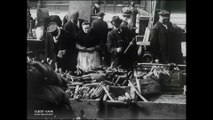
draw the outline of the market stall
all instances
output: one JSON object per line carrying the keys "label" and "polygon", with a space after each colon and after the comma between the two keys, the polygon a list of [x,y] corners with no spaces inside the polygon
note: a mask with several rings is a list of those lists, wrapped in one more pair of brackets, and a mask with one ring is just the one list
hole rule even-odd
{"label": "market stall", "polygon": [[69,80],[68,88],[66,92],[70,95],[70,100],[73,109],[78,115],[82,115],[88,118],[181,118],[185,118],[186,102],[186,98],[184,89],[186,85],[186,76],[185,65],[168,64],[142,63],[138,63],[137,67],[132,71],[127,71],[117,68],[107,68],[101,67],[90,71],[86,73],[80,72],[74,76],[74,75],[59,73]]}
{"label": "market stall", "polygon": [[[52,82],[59,84],[58,88],[62,89],[60,85],[63,83],[67,88],[60,91],[67,94],[69,99],[67,100],[74,113],[74,116],[82,118],[95,119],[111,119],[109,118],[118,119],[186,119],[186,64],[176,64],[172,63],[166,64],[159,64],[154,57],[150,50],[150,43],[149,39],[150,35],[150,29],[157,20],[155,14],[161,9],[157,6],[165,4],[165,2],[158,1],[140,1],[138,12],[137,22],[138,31],[136,35],[124,51],[124,55],[133,44],[135,40],[138,48],[137,51],[138,55],[135,61],[134,67],[128,70],[119,68],[122,66],[114,67],[112,62],[111,66],[100,66],[85,72],[79,68],[75,71],[63,71],[59,68],[57,68],[57,64],[54,55],[46,55],[49,54],[53,54],[55,44],[53,46],[53,39],[55,43],[57,36],[46,36],[46,29],[48,21],[49,13],[57,13],[62,19],[67,12],[79,9],[80,17],[91,22],[97,19],[97,15],[91,15],[90,10],[93,1],[68,1],[64,1],[66,6],[69,5],[69,10],[57,11],[45,8],[38,7],[36,11],[36,25],[29,14],[27,38],[27,61],[39,61],[32,68],[29,73],[32,73],[36,71],[40,74],[35,74],[32,78],[37,78],[34,76],[41,75],[42,77],[41,81],[46,80],[49,76],[52,86]],[[110,13],[107,9],[112,7],[111,3],[104,1],[104,5],[102,8],[106,13],[106,22],[111,24],[111,18],[115,15],[117,15],[116,10],[119,6],[119,15],[120,13],[120,7],[125,7],[113,0],[114,8],[113,6],[114,13]],[[182,53],[185,61],[186,53],[186,48],[185,31],[183,36],[181,31],[180,37]],[[57,81],[60,77],[64,79],[60,81]],[[46,5],[52,6],[55,4],[46,4]],[[54,56],[51,59],[46,57]],[[113,29],[109,26],[108,30]],[[52,96],[47,93],[46,96]],[[57,57],[61,55],[57,53]],[[37,88],[41,88],[39,84]],[[54,118],[54,114],[50,116]]]}

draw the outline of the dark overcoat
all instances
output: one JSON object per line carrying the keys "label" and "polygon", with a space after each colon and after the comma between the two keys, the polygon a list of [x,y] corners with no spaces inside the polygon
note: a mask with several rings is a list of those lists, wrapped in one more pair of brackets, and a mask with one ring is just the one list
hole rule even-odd
{"label": "dark overcoat", "polygon": [[59,37],[58,38],[58,42],[54,44],[55,49],[55,53],[57,54],[59,50],[66,50],[66,52],[63,56],[63,58],[58,58],[57,56],[56,61],[58,61],[58,65],[60,65],[57,67],[61,67],[63,71],[66,70],[74,71],[76,69],[77,59],[77,54],[78,52],[76,48],[76,41],[73,36],[72,36],[67,32],[61,29],[61,33]]}
{"label": "dark overcoat", "polygon": [[96,34],[97,37],[100,41],[102,45],[106,44],[107,39],[108,27],[107,23],[101,19],[96,19],[98,20],[94,20],[91,25],[91,29],[93,30],[95,36]]}
{"label": "dark overcoat", "polygon": [[85,20],[82,19],[78,19],[78,22],[76,24],[74,23],[69,20],[68,19],[66,23],[64,23],[63,30],[67,31],[68,32],[72,35],[76,35],[81,29],[82,31],[82,24]]}
{"label": "dark overcoat", "polygon": [[176,28],[175,30],[171,23],[168,24],[168,29],[165,28],[162,23],[158,22],[151,28],[150,33],[150,43],[151,51],[153,54],[155,59],[159,59],[159,62],[162,63],[181,63],[183,62],[181,50],[181,42],[178,35]]}
{"label": "dark overcoat", "polygon": [[[121,27],[120,31],[114,29],[109,32],[107,38],[107,44],[108,52],[110,53],[111,57],[111,62],[113,62],[115,66],[119,66],[120,65],[124,68],[131,68],[135,60],[136,54],[136,50],[132,46],[125,55],[124,52],[127,47],[132,40],[131,35],[131,34],[130,30],[126,27]],[[122,47],[122,52],[118,53],[117,53],[116,49],[119,47]]]}

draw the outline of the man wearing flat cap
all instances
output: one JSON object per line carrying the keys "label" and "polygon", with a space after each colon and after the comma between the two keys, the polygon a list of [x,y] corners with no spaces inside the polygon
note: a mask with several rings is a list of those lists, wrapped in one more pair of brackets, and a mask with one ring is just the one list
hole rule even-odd
{"label": "man wearing flat cap", "polygon": [[102,12],[100,12],[96,15],[98,16],[97,20],[94,20],[91,25],[91,30],[100,42],[101,49],[100,54],[101,52],[101,58],[105,59],[103,60],[105,61],[101,61],[106,63],[103,64],[108,64],[107,60],[108,62],[109,60],[106,46],[107,36],[108,30],[108,26],[106,22],[103,20],[105,15],[105,13],[101,11]]}
{"label": "man wearing flat cap", "polygon": [[107,44],[108,52],[110,53],[111,57],[111,65],[112,67],[116,67],[121,66],[121,68],[127,69],[131,69],[133,64],[134,58],[133,56],[137,56],[134,53],[133,49],[131,49],[125,54],[124,52],[131,41],[131,34],[130,30],[126,27],[122,27],[121,25],[122,21],[118,16],[114,16],[112,19],[111,24],[115,27],[108,33],[107,40]]}
{"label": "man wearing flat cap", "polygon": [[76,67],[75,67],[77,63],[77,51],[76,46],[75,48],[76,43],[72,37],[71,37],[69,33],[60,28],[55,22],[51,22],[48,26],[47,31],[53,39],[54,43],[55,53],[57,57],[56,56],[56,61],[58,65],[58,68],[61,68],[64,73],[66,70],[71,71],[75,71]]}
{"label": "man wearing flat cap", "polygon": [[151,28],[150,33],[150,43],[151,51],[153,54],[155,59],[159,60],[159,63],[165,63],[163,64],[172,63],[176,63],[178,64],[183,62],[183,59],[181,51],[181,45],[180,38],[177,34],[177,30],[175,29],[170,21],[170,14],[169,12],[165,10],[161,10],[159,13],[159,21]]}

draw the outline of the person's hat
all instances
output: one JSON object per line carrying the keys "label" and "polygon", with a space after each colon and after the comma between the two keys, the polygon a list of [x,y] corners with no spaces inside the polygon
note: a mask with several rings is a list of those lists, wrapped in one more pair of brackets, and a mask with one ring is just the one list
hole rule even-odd
{"label": "person's hat", "polygon": [[130,8],[129,7],[126,7],[122,8],[122,10],[123,14],[121,14],[125,17],[131,16],[132,12]]}
{"label": "person's hat", "polygon": [[79,13],[78,10],[73,10],[75,11],[70,11],[67,16],[68,16],[69,19],[77,19],[79,17]]}
{"label": "person's hat", "polygon": [[162,10],[158,13],[160,16],[169,17],[170,13],[169,12],[165,10]]}
{"label": "person's hat", "polygon": [[62,22],[59,16],[57,15],[52,15],[48,18],[50,18],[50,22],[54,22],[60,27],[62,27]]}
{"label": "person's hat", "polygon": [[111,23],[111,24],[115,26],[115,25],[119,25],[123,22],[122,21],[119,17],[120,16],[113,16]]}
{"label": "person's hat", "polygon": [[130,5],[133,6],[135,5],[135,2],[130,2]]}
{"label": "person's hat", "polygon": [[98,13],[97,12],[97,16],[102,17],[106,14],[102,11]]}
{"label": "person's hat", "polygon": [[47,32],[50,33],[54,32],[57,28],[58,27],[56,23],[54,22],[50,22],[52,23],[49,23],[47,28]]}

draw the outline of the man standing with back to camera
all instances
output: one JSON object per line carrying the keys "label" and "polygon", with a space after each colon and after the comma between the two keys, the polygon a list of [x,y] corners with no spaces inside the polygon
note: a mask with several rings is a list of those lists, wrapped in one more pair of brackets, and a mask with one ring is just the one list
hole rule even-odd
{"label": "man standing with back to camera", "polygon": [[165,64],[170,63],[174,63],[179,64],[183,63],[183,57],[181,51],[181,43],[180,38],[178,35],[178,30],[174,27],[170,21],[170,14],[169,12],[165,10],[161,10],[159,13],[159,21],[151,28],[150,33],[150,43],[151,51],[153,54],[155,60],[159,60],[159,63],[163,63]]}
{"label": "man standing with back to camera", "polygon": [[91,30],[96,37],[97,35],[97,38],[100,42],[100,51],[101,57],[105,65],[109,65],[110,63],[108,62],[110,62],[109,58],[110,60],[109,56],[110,56],[108,52],[107,53],[106,40],[107,42],[108,27],[107,23],[103,20],[105,15],[105,13],[101,11],[102,12],[100,12],[96,15],[98,16],[97,20],[94,20],[91,25]]}

